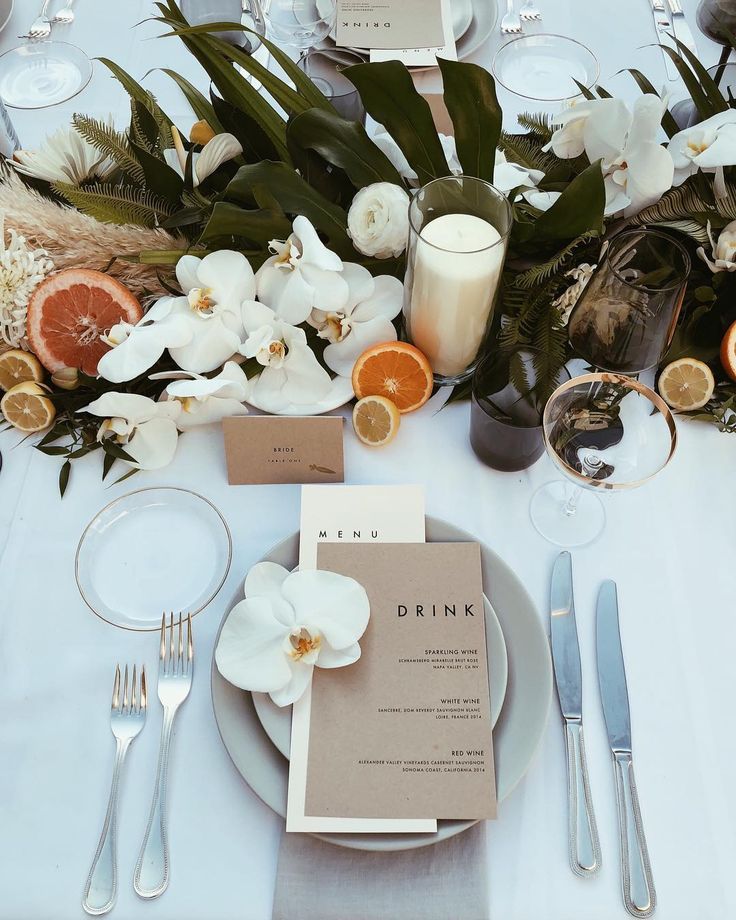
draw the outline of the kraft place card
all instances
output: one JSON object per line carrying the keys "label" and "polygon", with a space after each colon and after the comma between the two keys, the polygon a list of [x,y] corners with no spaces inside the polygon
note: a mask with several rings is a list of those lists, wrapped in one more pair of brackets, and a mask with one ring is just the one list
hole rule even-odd
{"label": "kraft place card", "polygon": [[240,416],[223,419],[223,424],[228,480],[231,485],[248,484],[272,484],[337,483],[344,481],[343,416],[296,417],[274,416]]}

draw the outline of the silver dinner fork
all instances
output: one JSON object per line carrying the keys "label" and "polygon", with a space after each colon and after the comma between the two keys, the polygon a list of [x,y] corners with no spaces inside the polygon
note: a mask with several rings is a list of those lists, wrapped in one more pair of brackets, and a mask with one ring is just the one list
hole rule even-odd
{"label": "silver dinner fork", "polygon": [[503,34],[507,34],[522,33],[522,28],[520,18],[514,11],[514,0],[507,0],[507,10],[501,20],[500,29]]}
{"label": "silver dinner fork", "polygon": [[541,20],[541,13],[534,4],[534,0],[526,0],[521,7],[519,14],[522,21],[537,21]]}
{"label": "silver dinner fork", "polygon": [[175,645],[174,615],[172,611],[167,634],[166,613],[162,616],[158,686],[158,696],[164,710],[156,781],[148,824],[134,874],[134,887],[139,896],[150,899],[160,896],[168,886],[170,869],[167,826],[167,779],[172,728],[177,710],[189,694],[192,682],[193,660],[193,646],[190,614],[187,618],[186,643],[183,638],[182,615],[178,620],[178,640]]}
{"label": "silver dinner fork", "polygon": [[47,14],[48,7],[51,0],[44,0],[42,7],[37,17],[33,22],[26,35],[19,36],[19,38],[28,38],[32,40],[38,40],[48,38],[51,32],[51,24]]}
{"label": "silver dinner fork", "polygon": [[129,668],[125,665],[122,697],[120,667],[116,665],[111,708],[111,728],[116,741],[116,755],[107,810],[101,835],[85,887],[82,905],[87,914],[100,915],[109,912],[114,905],[117,892],[117,811],[121,771],[130,744],[140,732],[145,724],[147,703],[145,668],[141,668],[139,685],[136,666],[132,670],[132,680],[129,687]]}
{"label": "silver dinner fork", "polygon": [[55,13],[51,20],[51,24],[70,24],[74,21],[75,15],[72,7],[74,0],[67,0],[66,5]]}

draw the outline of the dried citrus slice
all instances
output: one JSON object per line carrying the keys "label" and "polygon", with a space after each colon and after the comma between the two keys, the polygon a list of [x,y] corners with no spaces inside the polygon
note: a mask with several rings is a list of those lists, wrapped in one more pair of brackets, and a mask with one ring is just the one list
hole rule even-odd
{"label": "dried citrus slice", "polygon": [[725,334],[722,341],[720,351],[720,359],[724,369],[731,379],[736,380],[736,321],[730,325]]}
{"label": "dried citrus slice", "polygon": [[46,389],[34,381],[26,381],[15,386],[7,391],[0,402],[0,410],[8,422],[18,430],[28,433],[38,432],[50,426],[56,415],[56,410],[52,402],[46,394]]}
{"label": "dried citrus slice", "polygon": [[32,349],[45,367],[53,373],[63,368],[77,368],[91,376],[96,375],[98,361],[110,348],[100,337],[121,321],[135,323],[142,318],[142,308],[135,296],[121,283],[107,274],[89,269],[67,269],[47,278],[36,288],[29,302],[27,320],[27,334]]}
{"label": "dried citrus slice", "polygon": [[353,390],[358,398],[381,395],[392,401],[401,413],[411,412],[422,406],[431,396],[433,385],[432,369],[425,355],[413,345],[401,342],[387,342],[370,347],[357,360],[352,373]]}
{"label": "dried citrus slice", "polygon": [[353,411],[353,425],[358,438],[365,444],[372,446],[382,446],[390,442],[394,437],[400,425],[400,414],[398,409],[392,401],[382,396],[368,396],[359,400],[356,404]]}
{"label": "dried citrus slice", "polygon": [[7,391],[18,384],[28,381],[42,382],[44,374],[43,367],[35,356],[19,349],[12,349],[0,354],[0,388]]}
{"label": "dried citrus slice", "polygon": [[668,364],[661,373],[657,386],[660,394],[671,408],[682,411],[686,411],[702,408],[712,397],[715,386],[714,376],[709,367],[702,361],[692,358],[682,358]]}

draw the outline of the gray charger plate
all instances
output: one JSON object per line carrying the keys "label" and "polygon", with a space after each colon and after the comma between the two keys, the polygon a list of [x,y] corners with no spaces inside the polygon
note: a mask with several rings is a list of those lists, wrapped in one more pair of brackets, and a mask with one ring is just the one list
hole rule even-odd
{"label": "gray charger plate", "polygon": [[[503,802],[517,785],[531,764],[545,728],[552,698],[552,668],[547,638],[531,599],[519,579],[497,554],[481,543],[481,561],[485,593],[491,598],[505,638],[509,667],[507,690],[503,708],[493,734],[498,802]],[[237,770],[255,793],[278,814],[285,818],[287,800],[288,762],[267,737],[256,713],[250,693],[228,683],[217,671],[213,656],[211,671],[211,687],[214,713],[222,740]],[[417,834],[326,834],[314,835],[330,843],[356,849],[379,851],[405,850],[434,844],[464,831],[477,822],[470,820],[439,820],[437,833]],[[426,539],[430,542],[474,542],[473,536],[455,526],[428,516],[426,520]],[[295,567],[298,557],[298,534],[294,534],[278,545],[264,558],[290,568]],[[229,607],[222,621],[229,615]]]}
{"label": "gray charger plate", "polygon": [[[494,728],[500,714],[505,696],[508,673],[508,664],[505,643],[498,619],[488,599],[484,596],[484,606],[490,690],[491,714],[491,723]],[[290,752],[291,718],[292,706],[278,707],[268,693],[252,692],[253,702],[259,719],[267,735],[283,756],[289,759]]]}

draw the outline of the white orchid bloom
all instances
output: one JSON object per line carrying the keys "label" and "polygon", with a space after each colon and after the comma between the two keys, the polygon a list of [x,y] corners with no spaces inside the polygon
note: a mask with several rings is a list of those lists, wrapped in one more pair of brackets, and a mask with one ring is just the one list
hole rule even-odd
{"label": "white orchid bloom", "polygon": [[697,254],[708,266],[713,273],[724,271],[731,272],[736,270],[736,220],[726,225],[721,231],[716,242],[713,236],[710,222],[707,222],[707,232],[712,252],[712,259],[707,256],[703,247],[697,248]]}
{"label": "white orchid bloom", "polygon": [[524,191],[521,196],[528,204],[541,211],[546,211],[561,197],[561,192],[555,191],[541,191],[535,188],[530,190]]}
{"label": "white orchid bloom", "polygon": [[[192,183],[195,188],[218,169],[222,164],[240,155],[243,149],[239,141],[231,133],[220,133],[211,138],[204,146],[201,152],[192,151]],[[172,127],[172,133],[175,147],[164,150],[164,157],[168,165],[184,178],[187,156],[177,130]]]}
{"label": "white orchid bloom", "polygon": [[504,152],[496,149],[493,184],[498,190],[507,195],[514,189],[523,188],[535,188],[544,176],[544,171],[529,169],[508,161]]}
{"label": "white orchid bloom", "polygon": [[[419,185],[417,173],[412,169],[400,148],[393,138],[382,126],[371,138],[374,143],[386,156],[402,178],[408,181],[411,186]],[[457,155],[455,137],[439,133],[439,138],[448,166],[450,174],[458,175],[462,174],[462,168]]]}
{"label": "white orchid bloom", "polygon": [[356,360],[365,350],[373,345],[388,341],[396,341],[397,335],[392,320],[401,312],[403,295],[403,283],[392,276],[372,277],[367,269],[355,263],[345,263],[343,274],[349,286],[349,295],[345,304],[340,310],[330,311],[315,309],[308,319],[309,324],[318,330],[319,337],[328,341],[323,357],[328,367],[340,376],[350,377]]}
{"label": "white orchid bloom", "polygon": [[348,233],[356,250],[363,254],[380,258],[399,257],[406,248],[409,232],[409,219],[408,215],[410,199],[403,187],[389,182],[379,182],[360,189],[353,198],[348,214]]}
{"label": "white orchid bloom", "polygon": [[728,109],[674,135],[669,141],[668,148],[674,162],[675,170],[675,184],[679,185],[690,175],[701,169],[707,172],[713,172],[720,167],[736,165],[736,109]]}
{"label": "white orchid bloom", "polygon": [[272,412],[277,412],[289,405],[310,405],[320,402],[329,392],[331,385],[330,375],[320,364],[308,344],[304,330],[285,322],[268,307],[252,300],[243,305],[243,320],[247,337],[239,351],[248,358],[255,358],[264,369],[252,382],[252,395],[258,404],[267,404]]}
{"label": "white orchid bloom", "polygon": [[551,124],[556,127],[549,142],[542,149],[546,152],[550,150],[560,159],[570,159],[581,155],[585,150],[585,130],[588,118],[603,100],[588,100],[574,103],[552,117]]}
{"label": "white orchid bloom", "polygon": [[219,374],[211,378],[186,372],[165,372],[151,375],[151,379],[174,379],[166,388],[164,398],[171,401],[177,401],[181,406],[181,411],[176,420],[179,430],[184,431],[202,425],[221,421],[225,418],[249,414],[244,404],[250,389],[248,380],[241,367],[235,361],[228,361]]}
{"label": "white orchid bloom", "polygon": [[257,295],[260,301],[270,307],[285,322],[296,325],[306,320],[313,308],[319,304],[327,309],[333,309],[343,303],[347,295],[347,284],[341,276],[343,264],[341,259],[323,244],[311,222],[300,214],[292,223],[293,232],[286,241],[271,240],[270,248],[274,255],[267,259],[256,275]]}
{"label": "white orchid bloom", "polygon": [[[67,183],[78,186],[89,180],[103,180],[117,167],[114,162],[85,139],[73,126],[62,127],[48,137],[36,151],[16,150],[9,162],[19,173],[48,182]],[[106,125],[112,126],[112,116],[107,116]]]}
{"label": "white orchid bloom", "polygon": [[176,451],[178,437],[176,420],[181,412],[181,405],[177,402],[158,402],[138,394],[107,392],[81,410],[105,419],[98,430],[97,440],[114,439],[133,460],[129,465],[136,469],[151,470],[167,466],[173,458]]}
{"label": "white orchid bloom", "polygon": [[359,641],[369,623],[370,605],[365,589],[352,578],[326,571],[299,571],[292,573],[275,563],[263,562],[254,566],[245,579],[245,598],[233,608],[224,624],[215,653],[218,670],[232,684],[246,690],[269,693],[278,706],[287,706],[299,699],[311,683],[314,667],[337,668],[352,664],[361,656]]}

